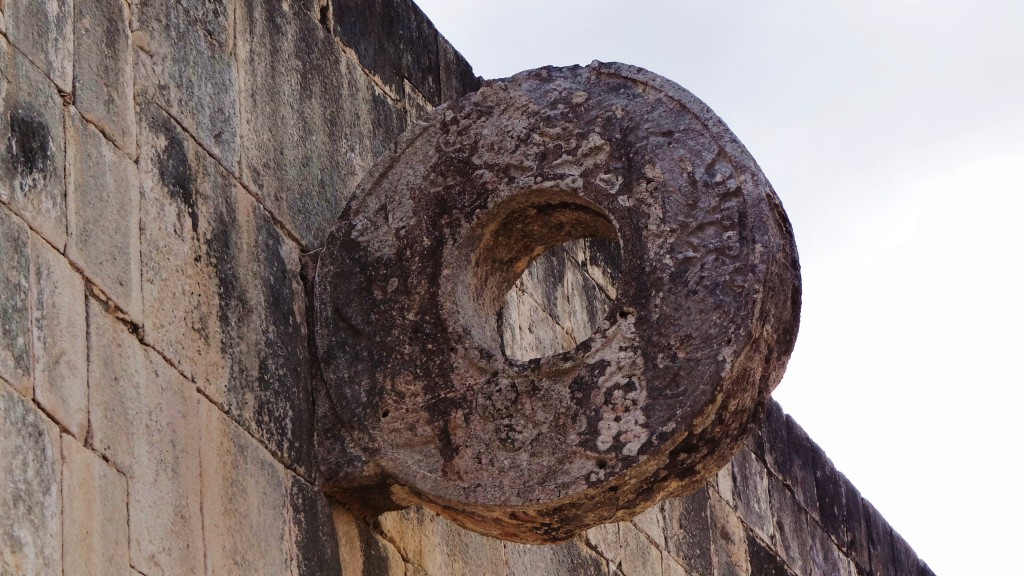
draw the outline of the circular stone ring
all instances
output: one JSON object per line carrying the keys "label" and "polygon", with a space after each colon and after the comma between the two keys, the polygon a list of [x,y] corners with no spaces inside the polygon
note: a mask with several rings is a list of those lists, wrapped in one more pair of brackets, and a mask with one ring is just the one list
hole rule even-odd
{"label": "circular stone ring", "polygon": [[[484,84],[479,91],[442,107],[405,135],[394,155],[380,162],[348,204],[319,258],[314,284],[315,340],[323,379],[317,426],[319,458],[326,490],[337,498],[368,509],[423,504],[478,532],[521,542],[555,542],[599,523],[627,519],[667,497],[691,492],[724,465],[763,412],[768,396],[781,378],[796,338],[800,301],[799,263],[790,225],[774,191],[744,146],[709,108],[682,87],[644,70],[619,64],[596,63],[586,67],[542,68]],[[567,352],[527,361],[512,360],[503,352],[499,316],[504,297],[532,260],[551,246],[584,237],[617,241],[623,260],[616,298],[592,336]]]}

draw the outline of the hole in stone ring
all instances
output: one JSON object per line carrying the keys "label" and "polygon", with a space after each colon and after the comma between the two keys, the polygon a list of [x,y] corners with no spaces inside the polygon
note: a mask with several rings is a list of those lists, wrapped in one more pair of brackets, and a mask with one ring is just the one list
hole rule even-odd
{"label": "hole in stone ring", "polygon": [[474,236],[476,248],[471,254],[462,301],[466,305],[460,311],[465,324],[478,341],[497,355],[516,361],[525,361],[559,354],[573,349],[600,327],[617,295],[617,287],[622,265],[622,248],[614,223],[605,212],[584,198],[561,191],[536,190],[519,194],[490,210]]}
{"label": "hole in stone ring", "polygon": [[616,285],[621,267],[621,249],[618,241],[600,238],[586,238],[566,242],[552,247],[533,260],[505,296],[499,316],[503,352],[508,358],[524,361],[569,351],[591,336],[605,317],[617,294]]}

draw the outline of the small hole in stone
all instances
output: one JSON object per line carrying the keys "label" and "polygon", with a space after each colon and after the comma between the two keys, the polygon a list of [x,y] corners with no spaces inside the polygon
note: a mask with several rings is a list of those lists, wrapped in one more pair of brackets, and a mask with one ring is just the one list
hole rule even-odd
{"label": "small hole in stone", "polygon": [[619,489],[618,486],[613,486],[608,489],[608,492],[613,494],[618,492]]}
{"label": "small hole in stone", "polygon": [[389,416],[390,412],[388,409],[384,409],[381,413],[381,417],[383,418],[387,418]]}
{"label": "small hole in stone", "polygon": [[597,461],[596,465],[597,465],[598,469],[605,469],[607,466],[607,462],[602,459]]}
{"label": "small hole in stone", "polygon": [[534,258],[506,294],[498,317],[503,352],[510,359],[526,361],[569,351],[591,336],[604,319],[617,295],[617,283],[621,270],[621,249],[618,240],[602,238],[583,238],[555,245]]}
{"label": "small hole in stone", "polygon": [[626,310],[620,310],[618,313],[618,317],[621,319],[625,319],[628,318],[629,314]]}

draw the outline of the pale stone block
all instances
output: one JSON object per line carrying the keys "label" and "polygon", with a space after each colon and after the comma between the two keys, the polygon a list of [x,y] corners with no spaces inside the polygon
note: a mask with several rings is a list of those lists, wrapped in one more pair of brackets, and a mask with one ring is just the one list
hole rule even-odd
{"label": "pale stone block", "polygon": [[68,196],[69,216],[67,256],[100,288],[138,323],[142,324],[142,305],[140,281],[139,244],[139,185],[136,164],[73,110],[68,116]]}
{"label": "pale stone block", "polygon": [[203,553],[201,536],[198,395],[192,386],[154,352],[145,348],[125,326],[104,311],[101,305],[90,298],[88,306],[90,441],[92,447],[105,456],[127,475],[129,484],[131,564],[145,573],[196,574],[203,570]]}
{"label": "pale stone block", "polygon": [[333,512],[334,524],[337,534],[342,573],[346,576],[352,574],[373,574],[383,576],[403,576],[407,574],[405,565],[398,551],[388,542],[372,532],[369,528],[347,511],[341,508],[335,508]]}
{"label": "pale stone block", "polygon": [[127,487],[127,480],[98,456],[80,445],[73,437],[62,436],[62,448],[64,461],[63,482],[63,517],[64,537],[63,554],[66,573],[105,575],[126,574],[129,569],[129,549]]}
{"label": "pale stone block", "polygon": [[30,284],[29,229],[18,219],[0,205],[0,260],[3,264],[3,272],[0,276],[0,377],[28,398],[32,396],[30,316],[29,308]]}
{"label": "pale stone block", "polygon": [[622,549],[619,538],[619,523],[609,523],[596,526],[586,531],[585,536],[586,541],[604,557],[610,561],[613,565],[617,565],[621,561],[622,555]]}
{"label": "pale stone block", "polygon": [[67,237],[67,209],[65,199],[65,131],[63,103],[57,90],[37,68],[17,50],[11,49],[0,37],[0,60],[3,76],[0,80],[3,111],[0,115],[0,143],[4,147],[0,154],[0,201],[6,202],[17,212],[39,233],[60,250],[64,248]]}
{"label": "pale stone block", "polygon": [[637,527],[630,523],[620,523],[619,528],[619,537],[622,553],[619,568],[625,576],[643,576],[650,575],[657,576],[662,574],[662,553]]}
{"label": "pale stone block", "polygon": [[288,485],[285,471],[260,445],[216,407],[207,401],[201,401],[202,508],[208,573],[221,575],[292,574],[286,513],[288,506]]}
{"label": "pale stone block", "polygon": [[[235,65],[229,46],[221,45],[202,27],[197,25],[192,13],[185,6],[195,9],[203,3],[194,0],[187,2],[141,2],[133,6],[132,19],[133,40],[136,47],[134,81],[138,92],[151,98],[170,114],[233,174],[238,171],[238,103]],[[211,2],[211,9],[221,2]]]}
{"label": "pale stone block", "polygon": [[136,144],[135,112],[133,98],[132,48],[129,27],[129,9],[124,0],[74,0],[76,46],[74,64],[75,105],[82,116],[94,124],[118,146],[130,156],[134,157]]}
{"label": "pale stone block", "polygon": [[690,576],[682,566],[673,560],[671,556],[667,554],[662,554],[662,572],[663,576]]}
{"label": "pale stone block", "polygon": [[502,542],[460,528],[433,512],[416,506],[399,512],[390,512],[379,516],[378,521],[385,537],[397,547],[403,558],[423,569],[430,576],[464,575],[470,576],[503,575],[505,571],[504,551]]}
{"label": "pale stone block", "polygon": [[59,430],[28,400],[0,382],[0,429],[3,435],[0,444],[0,546],[0,574],[41,576],[62,574],[61,545],[61,466]]}
{"label": "pale stone block", "polygon": [[506,543],[506,553],[508,560],[508,576],[532,576],[542,574],[546,576],[603,576],[608,574],[607,564],[605,560],[586,547],[579,538],[565,542],[551,545],[535,546],[512,543]]}
{"label": "pale stone block", "polygon": [[664,503],[660,503],[632,519],[632,523],[643,532],[661,549],[665,549],[666,544],[665,537],[665,523],[663,511]]}
{"label": "pale stone block", "polygon": [[71,93],[72,80],[73,52],[74,48],[72,2],[65,0],[7,0],[4,7],[5,22],[8,38],[40,68],[45,71],[53,83],[65,93]]}
{"label": "pale stone block", "polygon": [[714,576],[746,576],[750,574],[750,566],[748,554],[746,535],[741,520],[735,511],[717,493],[710,493],[709,511],[713,537],[712,542],[712,555],[714,563]]}
{"label": "pale stone block", "polygon": [[33,235],[31,242],[31,256],[33,272],[33,356],[34,388],[36,400],[62,426],[78,439],[84,439],[88,423],[88,400],[85,289],[84,282],[63,257],[44,241]]}
{"label": "pale stone block", "polygon": [[296,235],[307,250],[322,244],[359,180],[367,173],[375,160],[390,149],[405,128],[406,116],[400,106],[375,87],[359,66],[343,54],[338,43],[318,22],[299,10],[286,10],[278,0],[256,0],[239,4],[236,16],[241,150],[241,177],[250,189],[257,191],[266,207]]}
{"label": "pale stone block", "polygon": [[278,457],[303,473],[311,471],[312,409],[303,289],[299,279],[299,248],[282,235],[268,214],[199,146],[148,98],[139,100],[140,133],[140,169],[142,204],[142,268],[146,323],[145,340],[163,353],[234,419]]}
{"label": "pale stone block", "polygon": [[763,463],[747,448],[743,447],[736,453],[731,462],[731,466],[733,473],[736,508],[742,520],[765,542],[774,543],[776,539],[769,499],[769,493],[767,471]]}

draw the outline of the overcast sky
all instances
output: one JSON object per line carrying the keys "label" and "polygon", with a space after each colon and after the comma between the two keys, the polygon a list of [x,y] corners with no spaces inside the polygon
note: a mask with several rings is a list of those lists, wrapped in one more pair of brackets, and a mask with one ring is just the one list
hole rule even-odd
{"label": "overcast sky", "polygon": [[484,78],[504,77],[529,68],[604,60],[638,64],[678,82],[711,106],[748,147],[780,195],[794,226],[805,280],[803,320],[795,354],[775,396],[940,576],[1019,574],[1024,515],[1022,468],[1024,313],[1022,217],[1024,209],[1024,1],[832,0],[676,0],[672,1],[548,0],[418,0],[420,6]]}

